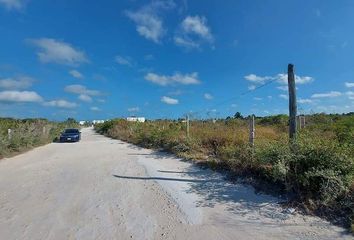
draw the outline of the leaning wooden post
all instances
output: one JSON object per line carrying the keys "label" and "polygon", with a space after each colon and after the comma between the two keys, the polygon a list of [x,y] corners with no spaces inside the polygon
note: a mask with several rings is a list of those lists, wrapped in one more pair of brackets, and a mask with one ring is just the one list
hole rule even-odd
{"label": "leaning wooden post", "polygon": [[251,147],[254,147],[255,131],[255,120],[254,115],[251,115],[249,121],[249,132],[250,130],[249,138],[249,142]]}
{"label": "leaning wooden post", "polygon": [[296,138],[296,134],[297,124],[296,119],[297,111],[296,92],[295,80],[294,69],[294,65],[289,63],[288,68],[288,80],[289,100],[289,135],[290,141],[294,141]]}

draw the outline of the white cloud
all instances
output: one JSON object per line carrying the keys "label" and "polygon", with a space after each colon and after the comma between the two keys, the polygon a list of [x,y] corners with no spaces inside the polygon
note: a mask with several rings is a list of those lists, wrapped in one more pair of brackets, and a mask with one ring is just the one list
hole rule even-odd
{"label": "white cloud", "polygon": [[107,101],[104,99],[98,99],[97,101],[100,103],[105,103]]}
{"label": "white cloud", "polygon": [[131,112],[136,112],[140,111],[140,108],[138,107],[131,107],[133,108],[128,108],[128,111]]}
{"label": "white cloud", "polygon": [[127,12],[127,16],[137,24],[136,29],[139,34],[147,39],[151,40],[156,43],[159,43],[165,31],[163,28],[162,20],[158,17],[146,12]]}
{"label": "white cloud", "polygon": [[[288,84],[288,75],[286,74],[281,74],[283,73],[272,76],[258,76],[254,74],[250,74],[245,76],[244,78],[251,83],[260,85],[265,83],[266,81],[270,80],[274,80],[283,85]],[[295,82],[298,84],[306,84],[311,82],[315,80],[314,79],[313,77],[305,76],[299,76],[295,75]],[[278,88],[282,90],[286,90],[285,87],[286,86],[279,86]]]}
{"label": "white cloud", "polygon": [[88,95],[84,94],[80,94],[78,97],[79,100],[86,102],[92,102],[92,98]]}
{"label": "white cloud", "polygon": [[[295,80],[296,84],[305,84],[310,83],[314,81],[314,79],[313,77],[305,76],[301,76],[295,75]],[[288,74],[279,74],[274,77],[273,78],[273,79],[277,79],[278,83],[283,84],[288,84]]]}
{"label": "white cloud", "polygon": [[313,100],[309,99],[305,99],[299,98],[297,101],[298,103],[303,104],[308,104],[313,102]]}
{"label": "white cloud", "polygon": [[256,84],[262,84],[266,81],[272,79],[272,77],[267,77],[269,76],[264,77],[258,76],[254,74],[250,74],[244,77],[246,80]]}
{"label": "white cloud", "polygon": [[254,85],[249,85],[248,88],[250,90],[255,90],[256,88],[256,86]]}
{"label": "white cloud", "polygon": [[200,44],[190,39],[186,39],[182,37],[176,36],[175,35],[174,40],[176,45],[188,48],[199,48]]}
{"label": "white cloud", "polygon": [[208,100],[212,100],[214,97],[209,93],[205,93],[204,96],[204,98]]}
{"label": "white cloud", "polygon": [[54,107],[65,108],[74,108],[78,106],[76,103],[67,101],[65,100],[54,100],[52,101],[44,102],[43,105],[46,106]]}
{"label": "white cloud", "polygon": [[83,74],[76,70],[73,70],[69,71],[69,74],[73,76],[75,78],[79,79],[83,79],[84,78]]}
{"label": "white cloud", "polygon": [[350,100],[354,100],[354,92],[352,91],[347,91],[346,94]]}
{"label": "white cloud", "polygon": [[232,109],[233,108],[236,108],[237,106],[237,104],[231,104]]}
{"label": "white cloud", "polygon": [[279,97],[284,99],[288,100],[288,95],[282,94],[280,94]]}
{"label": "white cloud", "polygon": [[259,101],[263,100],[263,98],[257,97],[252,98],[257,101]]}
{"label": "white cloud", "polygon": [[213,39],[210,29],[207,25],[207,21],[205,17],[199,17],[198,15],[193,17],[191,16],[187,16],[183,21],[181,25],[182,29],[185,33],[195,34],[200,36],[200,37],[209,41],[212,41]]}
{"label": "white cloud", "polygon": [[189,85],[194,84],[198,84],[201,82],[198,78],[198,73],[194,72],[190,74],[184,74],[184,75],[177,72],[173,75],[172,76],[160,75],[153,73],[149,73],[145,75],[145,79],[156,84],[163,86],[178,84]]}
{"label": "white cloud", "polygon": [[25,1],[23,0],[0,0],[0,4],[4,6],[6,9],[10,10],[14,9],[19,10],[23,8],[25,4]]}
{"label": "white cloud", "polygon": [[0,79],[0,88],[11,90],[25,89],[30,87],[34,81],[35,80],[29,77],[23,76],[24,77],[10,78]]}
{"label": "white cloud", "polygon": [[115,57],[115,61],[119,64],[121,65],[132,66],[131,59],[128,57],[126,57],[120,56],[119,55]]}
{"label": "white cloud", "polygon": [[345,86],[348,88],[353,88],[354,86],[354,82],[345,82]]}
{"label": "white cloud", "polygon": [[197,16],[188,16],[181,22],[180,29],[177,33],[174,38],[175,44],[181,46],[189,48],[199,48],[202,42],[213,43],[214,39],[209,26],[207,24],[207,20],[204,16],[200,16],[196,15]]}
{"label": "white cloud", "polygon": [[35,92],[33,91],[4,91],[0,92],[0,102],[41,102],[43,101],[42,97]]}
{"label": "white cloud", "polygon": [[69,85],[64,88],[65,91],[71,93],[82,95],[94,96],[98,96],[101,95],[101,92],[97,90],[95,90],[87,89],[85,86],[81,85],[75,84],[73,85]]}
{"label": "white cloud", "polygon": [[278,86],[277,89],[284,91],[288,91],[288,86],[284,85],[282,86]]}
{"label": "white cloud", "polygon": [[61,41],[53,39],[47,38],[42,38],[38,39],[33,39],[28,41],[36,46],[40,49],[37,54],[41,62],[46,63],[51,63],[49,62],[67,65],[78,65],[82,63],[87,63],[89,61],[84,52],[76,49],[68,43]]}
{"label": "white cloud", "polygon": [[312,95],[311,98],[330,98],[337,97],[342,95],[343,94],[337,91],[331,91],[327,93],[317,93]]}
{"label": "white cloud", "polygon": [[162,19],[158,16],[161,10],[171,9],[174,8],[175,4],[172,0],[169,1],[154,1],[149,4],[144,6],[135,12],[131,11],[126,11],[127,17],[131,19],[136,25],[136,30],[139,34],[147,39],[152,41],[158,44],[166,31],[164,28]]}
{"label": "white cloud", "polygon": [[101,109],[95,106],[94,106],[89,109],[92,111],[101,111]]}
{"label": "white cloud", "polygon": [[163,102],[167,104],[174,105],[178,104],[179,102],[179,100],[177,99],[172,98],[165,96],[164,96],[161,98],[161,102]]}

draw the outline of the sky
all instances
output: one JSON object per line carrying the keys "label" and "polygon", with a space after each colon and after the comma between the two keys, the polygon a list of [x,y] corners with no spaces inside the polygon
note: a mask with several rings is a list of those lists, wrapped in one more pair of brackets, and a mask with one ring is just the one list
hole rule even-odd
{"label": "sky", "polygon": [[288,113],[287,68],[289,63],[295,64],[298,109],[299,113],[344,113],[354,111],[354,0],[333,1],[313,0],[267,0],[157,0],[153,1],[133,0],[98,1],[70,0],[53,1],[45,0],[0,0],[0,117],[32,118],[41,117],[59,121],[71,117],[79,120],[108,119],[119,117],[142,116],[149,119],[182,117],[188,114],[196,118],[219,118],[233,115],[238,111],[245,115],[254,114],[261,116]]}

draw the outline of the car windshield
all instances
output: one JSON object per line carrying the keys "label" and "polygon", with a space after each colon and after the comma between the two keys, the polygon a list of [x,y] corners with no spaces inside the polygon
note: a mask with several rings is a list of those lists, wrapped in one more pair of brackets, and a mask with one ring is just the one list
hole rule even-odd
{"label": "car windshield", "polygon": [[63,132],[66,133],[79,133],[79,130],[77,129],[67,129]]}

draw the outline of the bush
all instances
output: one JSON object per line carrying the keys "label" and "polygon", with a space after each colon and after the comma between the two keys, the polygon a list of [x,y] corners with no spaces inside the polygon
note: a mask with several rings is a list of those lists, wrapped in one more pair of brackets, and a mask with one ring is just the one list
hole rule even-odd
{"label": "bush", "polygon": [[[45,119],[23,119],[23,120],[7,118],[0,118],[0,158],[7,156],[13,153],[20,152],[27,149],[41,145],[46,143],[51,142],[57,137],[64,128],[74,127],[78,127],[78,123],[72,119],[61,123],[55,122],[51,122]],[[11,138],[8,138],[8,129],[12,129]]]}
{"label": "bush", "polygon": [[104,124],[96,126],[96,130],[104,134],[146,147],[165,150],[174,153],[178,156],[205,162],[214,169],[225,168],[235,175],[254,177],[282,189],[295,197],[294,200],[305,204],[310,202],[313,210],[325,209],[335,212],[337,216],[344,216],[347,223],[351,222],[350,218],[353,214],[354,158],[354,115],[334,115],[316,114],[307,117],[307,127],[299,131],[298,138],[294,144],[289,147],[287,127],[288,117],[283,115],[261,118],[257,118],[255,148],[251,148],[248,142],[248,124],[246,119],[237,119],[229,118],[224,120],[220,119],[216,121],[191,121],[189,138],[186,137],[186,125],[182,122],[160,120],[143,123],[133,123],[122,120],[109,121]]}

